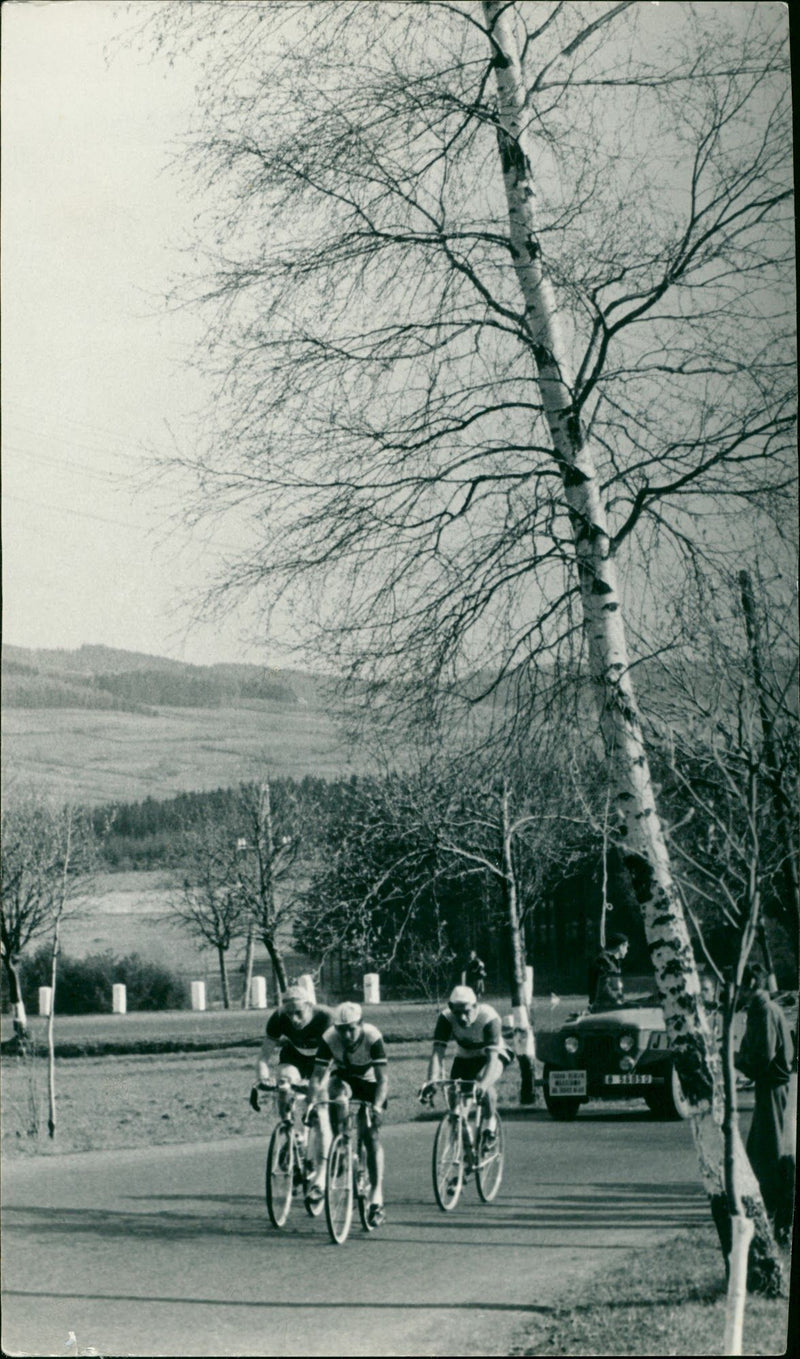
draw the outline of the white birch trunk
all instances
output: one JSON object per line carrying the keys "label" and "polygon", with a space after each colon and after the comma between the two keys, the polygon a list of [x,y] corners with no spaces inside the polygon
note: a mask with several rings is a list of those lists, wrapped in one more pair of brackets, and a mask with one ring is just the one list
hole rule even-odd
{"label": "white birch trunk", "polygon": [[[482,0],[494,58],[499,118],[498,141],[507,200],[511,250],[522,295],[539,390],[570,512],[579,575],[590,668],[604,741],[613,765],[616,836],[624,848],[640,906],[668,1031],[686,1096],[698,1110],[692,1121],[703,1179],[724,1244],[725,1189],[719,1057],[700,996],[700,986],[684,915],[671,873],[665,840],[655,805],[650,772],[631,678],[615,568],[593,452],[572,405],[572,377],[559,326],[554,292],[546,273],[536,231],[535,190],[526,144],[525,91],[513,26],[513,7],[499,0]],[[778,1265],[757,1183],[738,1139],[736,1153],[743,1195],[766,1230],[765,1252]]]}
{"label": "white birch trunk", "polygon": [[732,1246],[729,1261],[729,1279],[727,1291],[723,1353],[727,1356],[742,1356],[743,1330],[747,1285],[747,1260],[754,1229],[753,1221],[748,1217],[734,1216],[732,1220],[733,1230]]}
{"label": "white birch trunk", "polygon": [[502,853],[503,883],[506,900],[513,964],[512,1009],[514,1026],[514,1046],[521,1072],[520,1103],[532,1105],[535,1101],[535,1043],[529,1008],[526,999],[526,968],[524,938],[519,915],[516,880],[512,852],[512,838],[508,781],[504,779],[502,797]]}

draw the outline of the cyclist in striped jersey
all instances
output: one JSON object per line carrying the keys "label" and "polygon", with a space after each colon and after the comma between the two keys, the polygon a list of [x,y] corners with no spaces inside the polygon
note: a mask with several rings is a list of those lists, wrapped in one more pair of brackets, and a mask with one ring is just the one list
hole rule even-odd
{"label": "cyclist in striped jersey", "polygon": [[432,1101],[433,1095],[432,1083],[443,1079],[446,1050],[451,1041],[455,1042],[456,1050],[449,1078],[474,1081],[476,1098],[481,1102],[489,1135],[496,1129],[497,1083],[512,1059],[503,1041],[501,1017],[491,1005],[478,1000],[471,987],[456,986],[450,996],[448,1007],[438,1015],[433,1037],[433,1049],[429,1064],[426,1082],[420,1092],[420,1099]]}

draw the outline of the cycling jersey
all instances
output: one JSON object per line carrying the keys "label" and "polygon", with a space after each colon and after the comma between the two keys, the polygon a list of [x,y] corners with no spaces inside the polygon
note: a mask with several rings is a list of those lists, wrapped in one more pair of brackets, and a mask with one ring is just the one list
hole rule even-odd
{"label": "cycling jersey", "polygon": [[455,1040],[458,1058],[477,1058],[496,1053],[502,1058],[509,1058],[503,1041],[501,1017],[493,1007],[479,1002],[475,1018],[468,1024],[448,1010],[441,1011],[437,1019],[433,1039],[434,1044],[447,1045],[451,1040]]}
{"label": "cycling jersey", "polygon": [[333,1063],[334,1071],[346,1080],[353,1076],[362,1080],[373,1081],[377,1080],[375,1066],[385,1065],[387,1061],[382,1034],[374,1025],[364,1022],[358,1042],[354,1049],[347,1049],[340,1034],[335,1027],[329,1027],[322,1037],[317,1052],[316,1059],[318,1064],[328,1066]]}
{"label": "cycling jersey", "polygon": [[330,1024],[330,1013],[322,1007],[314,1007],[310,1021],[300,1029],[294,1027],[285,1013],[278,1009],[270,1016],[266,1026],[266,1037],[280,1044],[279,1062],[295,1066],[305,1080],[310,1076],[320,1040]]}

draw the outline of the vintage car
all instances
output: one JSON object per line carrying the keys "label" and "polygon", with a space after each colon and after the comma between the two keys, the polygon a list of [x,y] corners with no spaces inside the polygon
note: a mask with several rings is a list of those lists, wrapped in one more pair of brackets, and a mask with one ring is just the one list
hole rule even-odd
{"label": "vintage car", "polygon": [[613,1100],[643,1098],[655,1117],[666,1119],[687,1118],[689,1111],[672,1058],[662,1008],[648,997],[645,1003],[631,1003],[619,1008],[575,1014],[558,1030],[537,1033],[537,1056],[544,1062],[543,1089],[546,1107],[554,1119],[570,1120],[575,1118],[582,1103],[596,1099]]}

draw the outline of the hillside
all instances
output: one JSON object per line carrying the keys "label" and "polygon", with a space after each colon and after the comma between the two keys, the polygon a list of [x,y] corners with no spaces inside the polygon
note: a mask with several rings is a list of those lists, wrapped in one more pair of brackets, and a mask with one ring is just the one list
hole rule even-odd
{"label": "hillside", "polygon": [[332,690],[323,678],[294,670],[280,671],[254,665],[194,666],[160,657],[90,645],[74,651],[38,650],[3,646],[3,779],[6,792],[21,782],[64,796],[94,803],[229,786],[265,767],[272,775],[334,777],[357,769],[335,723]]}
{"label": "hillside", "polygon": [[77,650],[33,650],[12,646],[2,647],[2,707],[51,708],[71,707],[141,711],[149,707],[227,707],[260,699],[287,706],[328,706],[325,679],[295,671],[281,671],[255,665],[225,664],[201,667],[160,657],[86,644]]}

